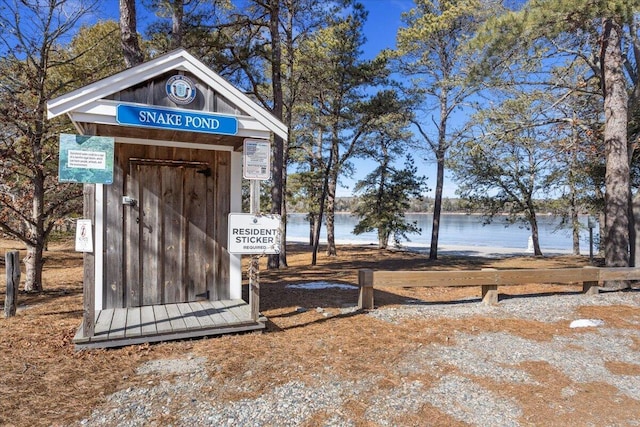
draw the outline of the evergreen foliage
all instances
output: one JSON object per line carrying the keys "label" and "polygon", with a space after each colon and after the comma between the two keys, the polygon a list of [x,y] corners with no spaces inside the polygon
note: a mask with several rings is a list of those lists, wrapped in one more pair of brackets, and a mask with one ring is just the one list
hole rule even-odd
{"label": "evergreen foliage", "polygon": [[379,248],[384,249],[388,248],[390,237],[395,246],[399,246],[402,240],[409,240],[407,235],[420,233],[421,229],[417,227],[417,222],[407,222],[404,214],[408,211],[412,199],[422,200],[423,192],[427,190],[425,177],[417,175],[417,169],[411,156],[407,154],[403,169],[392,167],[387,155],[383,162],[363,179],[357,183],[354,192],[360,196],[354,214],[360,219],[353,232],[357,234],[377,230]]}
{"label": "evergreen foliage", "polygon": [[599,1],[579,0],[532,0],[524,5],[521,10],[500,15],[488,21],[478,34],[473,45],[482,50],[485,59],[477,69],[478,74],[493,81],[498,81],[511,72],[514,64],[523,63],[522,56],[538,58],[538,63],[528,62],[535,67],[529,70],[529,76],[536,76],[531,71],[542,68],[550,63],[546,58],[570,57],[575,61],[587,64],[598,82],[602,97],[604,156],[606,160],[604,184],[606,197],[604,223],[605,261],[608,266],[629,266],[630,238],[629,230],[630,171],[629,161],[632,157],[637,136],[633,118],[640,101],[638,31],[638,14],[640,10],[640,0]]}
{"label": "evergreen foliage", "polygon": [[451,0],[445,1],[415,0],[415,7],[403,15],[404,26],[399,29],[397,36],[397,51],[387,53],[394,59],[392,68],[407,77],[408,83],[405,89],[414,102],[414,116],[412,120],[427,149],[435,160],[437,165],[430,252],[430,259],[437,259],[438,240],[445,174],[445,166],[450,146],[460,138],[463,125],[462,120],[456,120],[456,113],[467,107],[469,98],[478,91],[479,87],[468,83],[467,73],[474,60],[471,52],[465,48],[466,41],[472,36],[480,23],[486,19],[489,9],[493,13],[500,8],[493,2],[483,2],[476,0]]}
{"label": "evergreen foliage", "polygon": [[[362,4],[354,3],[348,10],[348,14],[331,17],[326,27],[319,30],[305,43],[301,45],[300,65],[302,73],[306,77],[304,103],[302,107],[300,141],[307,144],[303,149],[308,153],[306,171],[311,172],[321,171],[323,179],[320,193],[318,218],[325,218],[327,229],[327,254],[334,257],[337,253],[334,234],[335,197],[340,176],[348,173],[351,167],[350,160],[362,154],[366,137],[373,132],[378,118],[386,113],[388,96],[384,91],[370,95],[376,85],[384,83],[388,73],[385,59],[366,60],[361,57],[364,40],[362,29],[367,14]],[[319,231],[319,221],[316,228],[316,236]]]}
{"label": "evergreen foliage", "polygon": [[[375,59],[363,59],[368,2],[305,0],[228,1],[143,0],[137,15],[150,11],[144,40],[135,31],[135,1],[121,1],[124,27],[108,21],[82,27],[90,2],[0,0],[0,51],[0,229],[23,240],[37,258],[54,222],[78,207],[79,188],[56,183],[57,134],[69,128],[66,120],[46,121],[44,103],[48,99],[111,74],[146,57],[153,57],[179,46],[186,48],[289,125],[289,141],[275,141],[277,162],[264,208],[286,213],[286,202],[308,212],[317,233],[323,216],[327,219],[330,255],[336,255],[332,214],[338,209],[350,209],[354,204],[339,204],[336,195],[342,179],[351,177],[355,158],[373,158],[378,166],[357,185],[362,230],[378,229],[382,247],[392,238],[402,239],[413,230],[402,219],[403,210],[434,211],[431,257],[436,255],[439,211],[461,210],[466,202],[490,215],[506,210],[530,223],[543,197],[556,197],[559,202],[544,207],[566,216],[575,228],[577,212],[603,213],[601,227],[607,234],[607,265],[628,265],[630,186],[637,186],[629,176],[638,167],[636,146],[640,135],[639,0],[532,0],[507,10],[504,1],[414,0],[415,6],[403,16],[395,51],[385,51]],[[392,160],[415,148],[410,130],[414,130],[437,167],[435,198],[423,202],[414,191],[425,191],[419,172],[412,159],[401,169]],[[442,197],[445,166],[455,168],[463,200],[449,200]],[[391,71],[401,73],[404,85],[401,99],[389,77]],[[287,185],[287,168],[296,169]],[[465,123],[474,111],[477,122]]]}
{"label": "evergreen foliage", "polygon": [[507,100],[500,106],[480,111],[477,116],[477,133],[464,140],[458,147],[456,154],[456,160],[452,165],[452,170],[460,183],[459,194],[474,206],[481,207],[489,221],[496,215],[508,211],[508,219],[513,222],[523,221],[532,233],[535,255],[542,255],[540,248],[534,200],[557,191],[563,171],[557,167],[554,147],[557,143],[555,128],[548,125],[544,126],[540,125],[542,115],[546,114],[545,93],[531,93],[518,96]]}

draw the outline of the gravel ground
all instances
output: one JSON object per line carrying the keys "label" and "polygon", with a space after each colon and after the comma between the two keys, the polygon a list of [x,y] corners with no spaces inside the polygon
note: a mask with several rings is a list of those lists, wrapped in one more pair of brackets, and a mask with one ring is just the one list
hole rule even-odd
{"label": "gravel ground", "polygon": [[[568,336],[558,335],[550,341],[540,342],[506,332],[458,333],[451,338],[454,345],[424,344],[406,355],[392,368],[398,379],[391,388],[379,389],[379,378],[365,378],[356,382],[336,377],[329,372],[317,374],[311,385],[295,378],[255,398],[235,400],[203,399],[204,391],[217,386],[206,370],[207,359],[191,355],[171,360],[155,360],[139,367],[137,375],[160,375],[167,380],[149,382],[149,387],[132,387],[109,396],[104,405],[94,410],[90,418],[81,421],[79,425],[139,426],[146,425],[165,425],[162,416],[171,416],[169,424],[179,426],[285,426],[318,425],[313,417],[318,413],[329,414],[321,417],[323,426],[356,426],[366,422],[370,425],[389,426],[398,425],[398,417],[417,414],[424,405],[431,405],[459,423],[475,426],[512,426],[529,425],[522,419],[523,411],[517,400],[505,397],[483,386],[479,379],[488,378],[506,386],[537,386],[537,379],[521,368],[525,363],[545,362],[568,377],[574,384],[603,383],[617,390],[621,397],[640,401],[640,376],[614,374],[607,369],[606,362],[618,362],[640,367],[637,347],[640,340],[640,330],[615,328],[605,325]],[[508,298],[495,307],[476,303],[454,304],[417,304],[410,302],[400,307],[376,309],[365,315],[393,324],[409,319],[469,318],[476,316],[549,322],[569,322],[576,319],[576,308],[586,305],[598,306],[619,305],[640,307],[640,292],[609,292],[591,296],[573,295]],[[354,419],[343,410],[345,402],[366,402],[362,419]],[[428,386],[411,375],[427,371],[437,379]],[[640,426],[639,417],[620,420],[615,425]],[[562,388],[562,396],[571,397],[578,392],[573,386]]]}

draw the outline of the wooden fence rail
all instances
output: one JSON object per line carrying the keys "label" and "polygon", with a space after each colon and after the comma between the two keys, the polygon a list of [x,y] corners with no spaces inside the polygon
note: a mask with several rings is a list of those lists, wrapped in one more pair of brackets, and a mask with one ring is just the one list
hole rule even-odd
{"label": "wooden fence rail", "polygon": [[541,269],[521,269],[499,270],[494,269],[451,271],[376,271],[369,269],[359,270],[359,283],[360,289],[358,305],[360,309],[374,309],[374,288],[401,287],[438,287],[481,286],[483,302],[489,304],[498,303],[498,286],[520,285],[532,283],[541,284],[582,284],[584,293],[590,294],[599,292],[599,283],[605,281],[623,281],[640,280],[640,268],[601,268],[588,266],[579,268]]}

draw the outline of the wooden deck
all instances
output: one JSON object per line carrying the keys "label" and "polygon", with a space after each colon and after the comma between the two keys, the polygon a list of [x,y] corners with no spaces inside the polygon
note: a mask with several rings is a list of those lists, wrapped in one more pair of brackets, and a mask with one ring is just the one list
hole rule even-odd
{"label": "wooden deck", "polygon": [[252,320],[250,306],[242,299],[235,300],[207,301],[100,310],[96,312],[95,331],[93,336],[85,338],[81,326],[74,339],[76,349],[118,347],[136,344],[194,338],[240,332],[261,330],[265,328],[265,318],[261,318],[258,322]]}

